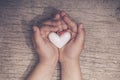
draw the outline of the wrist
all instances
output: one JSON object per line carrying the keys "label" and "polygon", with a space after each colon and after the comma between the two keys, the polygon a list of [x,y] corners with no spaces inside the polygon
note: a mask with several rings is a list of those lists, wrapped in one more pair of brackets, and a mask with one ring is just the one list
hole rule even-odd
{"label": "wrist", "polygon": [[64,54],[60,54],[59,60],[61,63],[64,62],[75,62],[80,61],[80,56],[78,54],[77,56],[73,55],[66,55],[66,53]]}
{"label": "wrist", "polygon": [[71,64],[74,63],[72,64],[76,63],[79,63],[80,62],[80,58],[79,57],[71,58],[66,57],[62,57],[60,60],[60,63],[63,64],[69,63]]}
{"label": "wrist", "polygon": [[48,59],[47,57],[47,59],[43,57],[40,57],[39,60],[38,64],[52,66],[50,65],[55,66],[56,66],[57,62],[58,62],[58,58],[56,57],[50,58]]}

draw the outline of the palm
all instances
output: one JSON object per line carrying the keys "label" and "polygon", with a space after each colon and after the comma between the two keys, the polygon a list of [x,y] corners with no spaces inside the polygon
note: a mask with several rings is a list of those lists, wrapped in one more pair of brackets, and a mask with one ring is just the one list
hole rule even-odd
{"label": "palm", "polygon": [[[48,39],[43,41],[43,45],[41,46],[42,47],[42,50],[41,51],[43,51],[42,53],[45,54],[46,53],[47,57],[52,57],[52,56],[57,55],[58,52],[58,49],[54,45],[50,43]],[[41,45],[41,44],[40,45]]]}
{"label": "palm", "polygon": [[53,44],[49,42],[48,37],[48,35],[51,30],[49,27],[37,28],[39,27],[34,27],[36,30],[33,37],[34,37],[35,46],[39,56],[40,56],[40,59],[45,61],[46,60],[50,60],[57,59],[58,55],[58,50]]}
{"label": "palm", "polygon": [[62,24],[64,28],[65,24],[68,28],[67,30],[71,33],[71,38],[72,36],[71,40],[62,48],[58,50],[60,50],[60,58],[65,58],[63,57],[68,58],[78,58],[80,54],[81,50],[82,52],[84,41],[84,31],[81,24],[79,25],[78,25],[73,21],[71,20],[69,16],[65,13],[64,12],[60,14],[64,22],[63,24]]}
{"label": "palm", "polygon": [[78,44],[80,43],[78,41],[77,44],[76,43],[75,40],[75,38],[72,39],[68,42],[70,43],[67,43],[64,47],[60,49],[60,55],[63,56],[70,58],[73,58],[79,56],[81,51],[81,47],[78,45],[77,45]]}

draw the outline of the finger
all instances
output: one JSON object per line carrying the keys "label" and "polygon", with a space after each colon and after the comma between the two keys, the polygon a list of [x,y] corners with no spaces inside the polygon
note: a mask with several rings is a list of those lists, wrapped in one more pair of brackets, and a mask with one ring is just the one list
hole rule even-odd
{"label": "finger", "polygon": [[40,30],[42,35],[46,35],[43,37],[45,37],[51,32],[56,32],[60,29],[58,27],[48,26],[42,26],[42,28]]}
{"label": "finger", "polygon": [[59,28],[58,27],[50,26],[43,26],[40,28],[41,32],[44,32],[55,31],[55,32],[58,31]]}
{"label": "finger", "polygon": [[59,20],[49,20],[44,22],[41,24],[44,26],[56,26],[61,24]]}
{"label": "finger", "polygon": [[56,14],[53,19],[56,20],[58,20],[60,22],[55,24],[57,24],[56,27],[58,27],[60,32],[61,31],[63,30],[63,29],[61,25],[60,16],[59,14]]}
{"label": "finger", "polygon": [[75,22],[73,21],[72,20],[69,16],[68,14],[67,14],[63,11],[60,13],[64,21],[69,27],[73,32],[77,32],[77,26]]}
{"label": "finger", "polygon": [[57,26],[55,25],[60,24],[59,18],[60,20],[60,15],[57,13],[52,20],[49,20],[42,23],[46,25]]}
{"label": "finger", "polygon": [[76,43],[82,46],[84,43],[85,36],[85,32],[83,26],[83,24],[79,24],[78,26],[78,30],[75,41]]}
{"label": "finger", "polygon": [[62,22],[61,20],[62,29],[64,30],[68,29],[68,27],[63,20]]}
{"label": "finger", "polygon": [[76,35],[77,34],[73,32],[69,29],[65,30],[71,34],[71,40],[74,40],[75,42]]}
{"label": "finger", "polygon": [[54,17],[53,19],[55,20],[59,20],[60,18],[60,14],[57,13]]}
{"label": "finger", "polygon": [[[64,30],[68,29],[68,27],[64,21],[62,20],[61,19],[61,24],[62,30]],[[62,14],[63,11],[62,10],[59,14],[61,18],[60,19],[62,18],[61,14]]]}
{"label": "finger", "polygon": [[58,24],[59,31],[63,31],[63,27],[62,22],[59,26]]}
{"label": "finger", "polygon": [[61,18],[60,20],[60,15],[61,14],[57,13],[54,18],[54,20],[58,20],[60,22],[55,24],[58,24],[56,25],[59,29],[59,31],[62,31],[63,30]]}
{"label": "finger", "polygon": [[60,19],[59,21],[61,22],[54,27],[56,27],[60,30],[57,31],[63,31],[62,23]]}
{"label": "finger", "polygon": [[61,17],[65,16],[66,15],[65,11],[61,10],[63,11],[59,11],[61,12],[59,13]]}
{"label": "finger", "polygon": [[33,34],[33,38],[36,45],[41,44],[41,43],[43,40],[41,36],[40,31],[38,27],[34,26],[33,29],[34,33]]}
{"label": "finger", "polygon": [[63,20],[65,21],[65,22],[73,32],[77,32],[77,27],[76,23],[71,20],[68,16],[64,16]]}

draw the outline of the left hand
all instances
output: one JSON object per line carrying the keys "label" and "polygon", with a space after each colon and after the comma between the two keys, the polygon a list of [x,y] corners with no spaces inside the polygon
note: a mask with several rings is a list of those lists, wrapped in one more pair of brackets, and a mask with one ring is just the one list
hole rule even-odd
{"label": "left hand", "polygon": [[64,62],[64,60],[79,60],[80,54],[82,52],[84,45],[85,32],[83,26],[83,24],[78,24],[78,25],[68,16],[70,15],[68,15],[64,12],[62,11],[60,14],[64,22],[63,25],[67,25],[68,29],[67,29],[71,34],[71,40],[63,47],[59,49],[60,53],[60,59],[59,57],[60,62]]}

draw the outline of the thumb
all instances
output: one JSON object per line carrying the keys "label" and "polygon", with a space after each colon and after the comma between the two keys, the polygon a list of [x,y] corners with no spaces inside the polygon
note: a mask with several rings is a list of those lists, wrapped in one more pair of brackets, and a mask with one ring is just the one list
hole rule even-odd
{"label": "thumb", "polygon": [[33,36],[33,40],[36,46],[37,46],[41,43],[42,39],[40,32],[40,29],[36,26],[33,27],[33,33],[34,31]]}
{"label": "thumb", "polygon": [[85,35],[85,31],[83,25],[84,24],[78,24],[77,36],[76,37],[75,42],[80,45],[82,46],[84,43]]}

